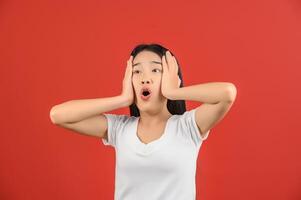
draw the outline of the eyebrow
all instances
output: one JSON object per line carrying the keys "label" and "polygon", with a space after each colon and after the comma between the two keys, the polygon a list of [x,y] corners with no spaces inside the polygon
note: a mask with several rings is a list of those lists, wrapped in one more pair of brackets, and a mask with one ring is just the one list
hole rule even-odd
{"label": "eyebrow", "polygon": [[[161,64],[162,66],[162,63],[157,61],[150,61],[150,63]],[[142,63],[136,63],[132,65],[133,67],[137,65],[140,65]]]}

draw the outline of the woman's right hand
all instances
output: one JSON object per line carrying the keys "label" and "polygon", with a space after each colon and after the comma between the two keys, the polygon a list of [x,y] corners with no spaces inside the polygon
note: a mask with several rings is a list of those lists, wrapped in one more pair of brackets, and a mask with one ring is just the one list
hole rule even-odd
{"label": "woman's right hand", "polygon": [[121,96],[124,97],[127,102],[128,107],[129,106],[134,103],[134,91],[132,83],[132,64],[133,56],[130,56],[130,57],[127,62],[127,66],[125,72],[125,74],[123,80],[123,85],[122,92]]}

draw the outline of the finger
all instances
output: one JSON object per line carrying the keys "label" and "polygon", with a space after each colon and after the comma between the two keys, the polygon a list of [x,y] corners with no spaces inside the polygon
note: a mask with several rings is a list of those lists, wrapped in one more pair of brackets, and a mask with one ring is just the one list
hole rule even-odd
{"label": "finger", "polygon": [[131,57],[128,59],[129,64],[132,64],[133,58],[133,56],[129,56]]}
{"label": "finger", "polygon": [[166,51],[166,60],[169,67],[172,65],[172,61],[173,62],[171,53],[168,51]]}
{"label": "finger", "polygon": [[133,68],[132,64],[133,66],[133,56],[131,54],[130,58],[129,63],[130,61],[130,67],[132,73]]}
{"label": "finger", "polygon": [[172,70],[176,71],[174,70],[176,70],[175,63],[174,59],[172,55],[170,55],[170,61],[171,65],[170,63]]}
{"label": "finger", "polygon": [[168,62],[169,70],[174,72],[177,73],[177,68],[175,60],[173,55],[168,51],[167,53],[169,58]]}
{"label": "finger", "polygon": [[176,69],[176,73],[178,73],[178,65],[175,57],[173,56],[172,55],[173,59],[174,63],[173,61],[174,65],[175,69],[176,67],[175,71]]}
{"label": "finger", "polygon": [[127,73],[131,73],[132,71],[132,55],[127,62],[127,71],[126,69]]}
{"label": "finger", "polygon": [[127,70],[129,70],[130,66],[130,61],[128,59],[127,64]]}
{"label": "finger", "polygon": [[163,54],[162,58],[162,62],[163,72],[168,72],[168,67],[165,56]]}
{"label": "finger", "polygon": [[130,58],[128,60],[129,63],[132,63],[133,57],[134,56],[130,56]]}

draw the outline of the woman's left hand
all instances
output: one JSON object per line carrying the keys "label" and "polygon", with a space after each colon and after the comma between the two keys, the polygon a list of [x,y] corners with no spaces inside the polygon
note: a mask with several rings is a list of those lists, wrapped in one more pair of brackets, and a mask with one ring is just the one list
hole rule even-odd
{"label": "woman's left hand", "polygon": [[178,75],[178,65],[174,56],[173,57],[169,51],[167,51],[165,55],[166,55],[166,58],[163,54],[162,60],[163,72],[161,84],[161,89],[162,95],[166,97],[167,99],[171,99],[170,95],[171,95],[174,90],[179,88],[180,86],[181,81]]}

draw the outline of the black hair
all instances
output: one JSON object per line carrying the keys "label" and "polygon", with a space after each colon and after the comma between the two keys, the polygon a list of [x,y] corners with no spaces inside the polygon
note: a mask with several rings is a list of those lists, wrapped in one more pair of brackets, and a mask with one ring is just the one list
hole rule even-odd
{"label": "black hair", "polygon": [[[169,51],[174,57],[174,54],[168,49],[160,45],[155,43],[150,43],[152,44],[140,44],[135,47],[132,51],[131,54],[133,56],[133,60],[137,54],[143,51],[150,51],[155,53],[161,57],[162,58],[164,54],[165,56],[166,51]],[[186,105],[185,100],[172,100],[168,99],[167,102],[167,107],[168,111],[173,115],[176,114],[182,115],[186,110]],[[134,103],[129,106],[131,116],[139,117],[140,115],[139,109],[135,103]],[[177,63],[179,67],[178,71],[178,75],[180,79],[181,80],[180,87],[184,87],[183,80],[181,70],[178,60],[176,58]]]}

